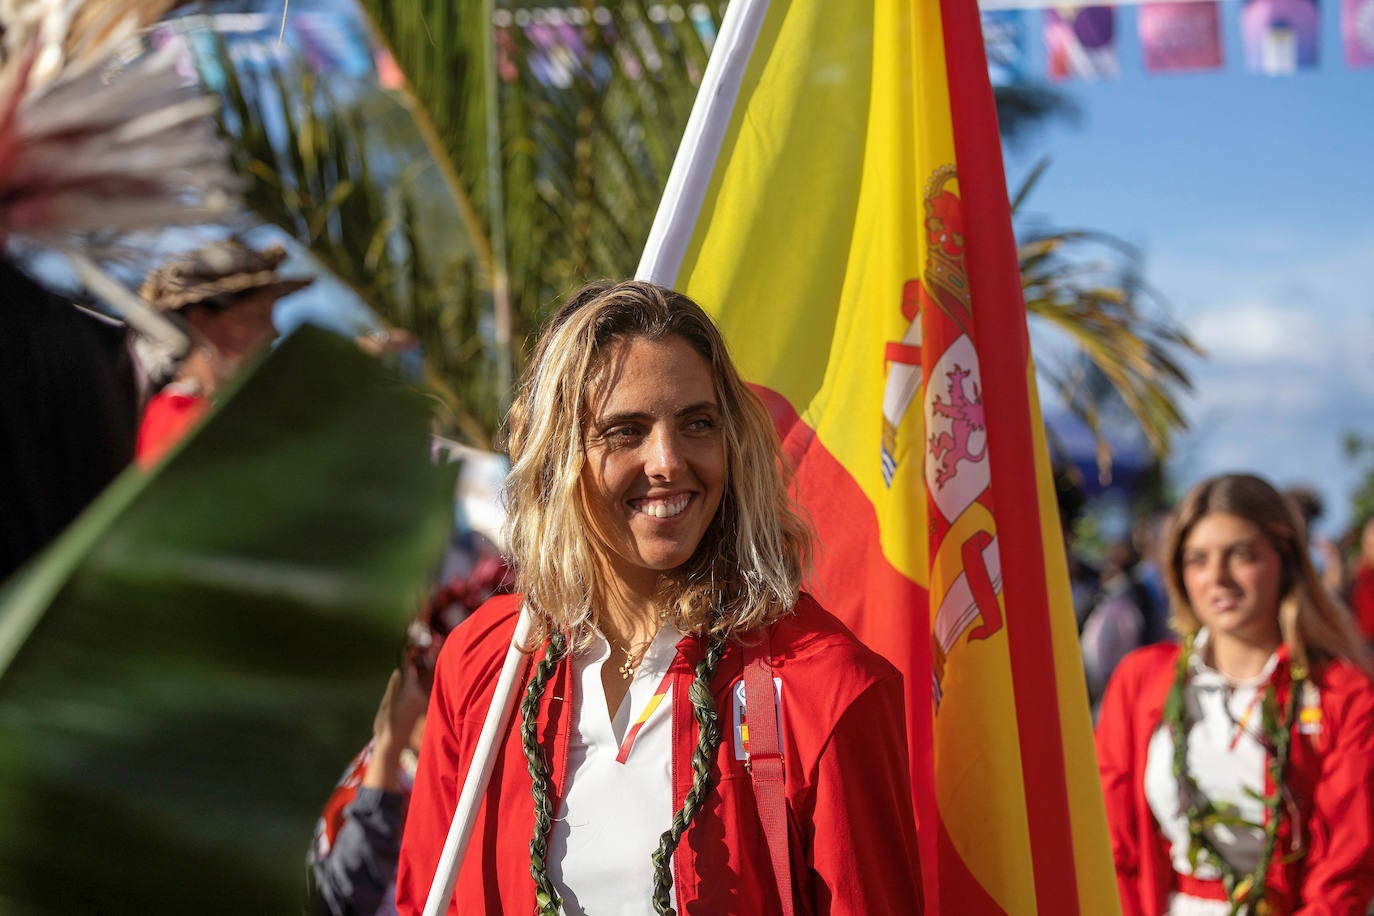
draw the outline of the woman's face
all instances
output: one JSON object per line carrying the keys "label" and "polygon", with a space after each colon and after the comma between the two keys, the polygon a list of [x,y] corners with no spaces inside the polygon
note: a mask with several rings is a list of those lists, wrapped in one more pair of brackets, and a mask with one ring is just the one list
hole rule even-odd
{"label": "woman's face", "polygon": [[722,416],[708,362],[680,337],[657,340],[631,339],[611,344],[605,367],[589,386],[582,493],[612,574],[635,593],[650,596],[656,592],[659,574],[679,567],[691,558],[720,506],[727,476]]}
{"label": "woman's face", "polygon": [[1182,578],[1187,598],[1200,622],[1214,634],[1241,638],[1251,642],[1273,641],[1279,632],[1277,619],[1282,566],[1281,556],[1258,526],[1236,515],[1218,512],[1205,515],[1193,525],[1182,545]]}

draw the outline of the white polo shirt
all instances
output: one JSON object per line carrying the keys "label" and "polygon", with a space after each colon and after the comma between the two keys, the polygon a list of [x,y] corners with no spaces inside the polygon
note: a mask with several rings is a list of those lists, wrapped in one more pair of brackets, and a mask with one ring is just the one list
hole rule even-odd
{"label": "white polo shirt", "polygon": [[610,656],[610,647],[604,637],[571,659],[574,695],[568,744],[567,783],[550,839],[548,870],[570,916],[652,916],[653,854],[672,820],[672,694],[665,695],[638,732],[624,764],[616,761],[623,741],[653,698],[672,663],[682,634],[667,624],[660,629],[635,671],[627,694],[613,718],[608,712],[600,672]]}
{"label": "white polo shirt", "polygon": [[[1202,662],[1209,636],[1205,628],[1199,631],[1189,662],[1189,688],[1186,695],[1187,715],[1190,722],[1187,759],[1188,770],[1202,793],[1212,801],[1232,803],[1245,820],[1258,824],[1265,815],[1264,805],[1249,793],[1265,794],[1267,753],[1260,741],[1263,697],[1277,664],[1277,652],[1255,678],[1234,681]],[[1147,801],[1168,843],[1174,871],[1190,874],[1187,854],[1190,841],[1186,817],[1180,809],[1178,786],[1172,770],[1174,743],[1169,728],[1161,723],[1152,736],[1148,749],[1144,782]],[[1260,830],[1219,825],[1207,830],[1213,841],[1242,874],[1252,873],[1257,866],[1263,840]],[[1172,895],[1169,916],[1225,916],[1231,909],[1225,902],[1199,899],[1182,894]],[[1221,874],[1204,856],[1195,873],[1198,878],[1217,880]]]}

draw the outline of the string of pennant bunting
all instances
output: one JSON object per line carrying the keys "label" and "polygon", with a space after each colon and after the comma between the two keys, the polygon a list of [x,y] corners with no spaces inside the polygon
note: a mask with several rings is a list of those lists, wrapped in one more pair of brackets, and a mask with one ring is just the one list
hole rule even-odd
{"label": "string of pennant bunting", "polygon": [[[1149,73],[1219,70],[1225,65],[1222,6],[1235,0],[1115,0],[1087,5],[1066,4],[1055,0],[980,0],[982,30],[994,85],[1024,84],[1046,78],[1052,81],[1115,79],[1119,74],[1123,24],[1131,19],[1121,7],[1132,7],[1143,67]],[[689,2],[653,4],[644,16],[629,18],[611,5],[495,8],[492,20],[500,76],[509,83],[525,67],[543,85],[567,88],[579,80],[603,78],[610,65],[606,53],[618,54],[622,72],[634,80],[654,73],[662,64],[660,49],[669,49],[693,33],[707,51],[713,47],[724,3]],[[257,13],[186,17],[160,29],[153,43],[180,42],[206,44],[190,49],[212,83],[217,63],[209,38],[188,27],[206,23],[220,33],[237,65],[253,69],[278,67],[284,55],[299,54],[314,72],[366,77],[374,73],[373,49],[363,26],[352,17],[311,11],[289,16],[285,45],[277,41],[278,20]],[[1245,71],[1277,76],[1315,68],[1323,59],[1320,0],[1239,0],[1239,42]],[[1341,58],[1349,68],[1374,67],[1374,0],[1339,0]],[[1031,43],[1038,34],[1043,50],[1043,69],[1033,73]],[[388,84],[386,62],[382,54],[374,71]]]}
{"label": "string of pennant bunting", "polygon": [[[1224,67],[1222,0],[1119,0],[1078,6],[1050,0],[981,0],[980,7],[991,75],[995,84],[1027,83],[1042,77],[1030,71],[1029,45],[1037,23],[1044,48],[1044,76],[1054,81],[1111,79],[1119,75],[1119,6],[1133,6],[1145,71],[1155,73],[1216,70]],[[719,10],[701,2],[651,5],[646,19],[623,20],[606,6],[496,9],[493,18],[502,77],[513,80],[522,62],[546,85],[570,85],[586,67],[586,60],[623,41],[637,47],[642,68],[652,73],[660,63],[651,30],[670,41],[674,29],[687,26],[696,31],[708,51],[714,43]],[[1320,59],[1321,21],[1318,0],[1241,0],[1239,16],[1241,45],[1246,71],[1274,75],[1315,68]],[[1341,34],[1345,63],[1351,67],[1374,66],[1374,0],[1340,0]],[[626,73],[636,79],[640,63],[627,59]],[[599,32],[600,42],[587,42],[587,29]]]}
{"label": "string of pennant bunting", "polygon": [[[1155,73],[1216,70],[1224,66],[1222,0],[1117,0],[1089,5],[1066,4],[1055,0],[980,0],[990,70],[995,83],[1025,83],[1039,77],[1029,71],[1029,45],[1038,15],[1045,60],[1045,76],[1054,81],[1111,79],[1119,74],[1119,6],[1136,7],[1135,18],[1145,71]],[[525,59],[541,81],[557,84],[574,79],[575,62],[585,59],[584,29],[596,29],[607,47],[625,39],[647,51],[641,58],[651,73],[657,62],[651,28],[665,35],[681,23],[692,26],[708,50],[713,45],[720,9],[700,2],[655,4],[648,9],[648,20],[619,21],[607,6],[498,9],[492,15],[505,76],[510,80],[517,69],[514,33],[520,34]],[[1317,67],[1321,49],[1321,18],[1318,0],[1240,0],[1240,38],[1245,70],[1274,76]],[[1347,67],[1374,67],[1374,0],[1340,0],[1341,45]]]}
{"label": "string of pennant bunting", "polygon": [[[990,71],[994,84],[1019,84],[1038,78],[1030,72],[1029,43],[1037,23],[1044,50],[1044,76],[1053,81],[1110,79],[1120,75],[1118,6],[1134,6],[1137,36],[1145,72],[1160,73],[1217,70],[1224,66],[1222,4],[1219,0],[1171,0],[1167,3],[1132,0],[1081,6],[1059,4],[1049,0],[985,0],[980,6]],[[1285,75],[1318,67],[1322,56],[1322,19],[1318,0],[1241,0],[1238,19],[1240,44],[1245,71],[1268,75]],[[1340,34],[1344,63],[1350,68],[1374,67],[1374,0],[1340,0]]]}
{"label": "string of pennant bunting", "polygon": [[[1136,7],[1137,30],[1147,72],[1176,72],[1218,69],[1224,65],[1221,0],[1116,0],[1088,5],[1067,4],[1056,0],[980,0],[985,40],[994,82],[1029,82],[1027,51],[1035,16],[1039,13],[1048,79],[1107,79],[1119,74],[1117,7]],[[651,48],[650,28],[666,32],[679,23],[691,24],[708,50],[714,42],[717,22],[725,5],[700,2],[656,4],[648,8],[648,19],[618,23],[608,6],[496,9],[492,17],[499,43],[515,29],[524,37],[530,64],[554,82],[572,77],[557,60],[581,57],[584,29],[595,28],[610,46],[620,40],[619,27],[633,43]],[[1245,68],[1251,72],[1278,75],[1316,67],[1319,63],[1321,20],[1318,0],[1241,0],[1240,35]],[[1374,66],[1374,0],[1340,0],[1341,38],[1345,63],[1350,67]],[[654,54],[645,56],[646,69],[654,70]],[[516,66],[508,60],[507,74]]]}

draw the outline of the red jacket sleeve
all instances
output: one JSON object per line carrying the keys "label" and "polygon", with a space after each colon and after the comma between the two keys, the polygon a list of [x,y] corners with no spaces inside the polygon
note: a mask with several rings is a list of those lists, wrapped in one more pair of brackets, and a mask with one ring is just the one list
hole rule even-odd
{"label": "red jacket sleeve", "polygon": [[1144,916],[1140,885],[1141,867],[1136,808],[1137,784],[1144,776],[1135,772],[1136,744],[1134,717],[1134,666],[1128,660],[1112,675],[1104,694],[1095,733],[1095,741],[1112,849],[1123,916]]}
{"label": "red jacket sleeve", "polygon": [[1308,825],[1310,841],[1301,888],[1302,905],[1295,916],[1363,916],[1374,891],[1374,828],[1371,824],[1374,809],[1374,690],[1360,674],[1347,669],[1346,674],[1357,682],[1344,707],[1333,746],[1323,755],[1319,778],[1316,782]]}
{"label": "red jacket sleeve", "polygon": [[[455,702],[453,682],[463,660],[457,652],[442,651],[436,667],[435,678],[427,714],[415,784],[406,818],[396,881],[396,905],[400,915],[422,913],[447,834],[457,800],[458,784],[462,776],[459,743],[463,725],[462,704]],[[458,649],[458,640],[450,640],[444,649]]]}
{"label": "red jacket sleeve", "polygon": [[810,896],[816,915],[895,913],[918,914],[924,911],[908,753],[902,723],[906,722],[901,677],[896,675],[874,682],[848,706],[833,729],[818,760],[812,782],[813,803],[810,815]]}
{"label": "red jacket sleeve", "polygon": [[135,451],[139,466],[145,470],[153,466],[169,450],[184,437],[191,427],[204,416],[209,407],[209,400],[201,396],[190,396],[164,391],[155,396],[147,405],[138,433]]}
{"label": "red jacket sleeve", "polygon": [[1362,561],[1357,569],[1352,587],[1350,605],[1360,630],[1366,641],[1374,642],[1374,568]]}

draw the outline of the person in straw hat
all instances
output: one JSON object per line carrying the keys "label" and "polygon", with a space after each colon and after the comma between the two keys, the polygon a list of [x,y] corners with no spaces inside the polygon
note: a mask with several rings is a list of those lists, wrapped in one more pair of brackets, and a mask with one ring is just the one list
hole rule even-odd
{"label": "person in straw hat", "polygon": [[235,237],[215,242],[169,262],[150,272],[140,288],[140,296],[158,309],[179,318],[191,337],[193,347],[180,363],[172,380],[149,401],[144,413],[136,447],[137,460],[145,467],[155,462],[201,417],[219,388],[249,359],[275,340],[277,332],[272,319],[274,303],[312,283],[308,278],[282,278],[276,270],[287,255],[281,245],[256,250]]}

